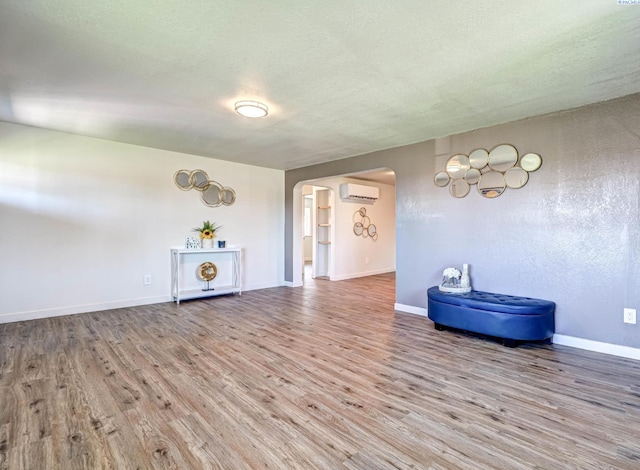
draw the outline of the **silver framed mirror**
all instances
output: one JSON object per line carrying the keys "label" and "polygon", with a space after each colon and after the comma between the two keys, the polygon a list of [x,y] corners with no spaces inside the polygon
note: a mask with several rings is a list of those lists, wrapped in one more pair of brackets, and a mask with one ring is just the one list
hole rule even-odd
{"label": "silver framed mirror", "polygon": [[449,184],[450,180],[448,173],[441,171],[436,174],[434,178],[434,182],[436,186],[441,187],[445,187]]}
{"label": "silver framed mirror", "polygon": [[472,151],[469,155],[469,160],[471,167],[477,169],[481,169],[488,165],[489,157],[489,153],[487,150],[479,148]]}
{"label": "silver framed mirror", "polygon": [[482,174],[477,186],[478,192],[483,196],[487,198],[494,198],[500,196],[506,188],[505,179],[503,173],[496,171],[489,171],[489,172]]}
{"label": "silver framed mirror", "polygon": [[488,165],[492,170],[497,171],[504,172],[516,165],[518,158],[518,153],[515,147],[509,144],[500,144],[492,149],[489,153],[489,160]]}
{"label": "silver framed mirror", "polygon": [[358,222],[354,224],[353,230],[355,235],[360,236],[363,234],[363,227],[362,223]]}
{"label": "silver framed mirror", "polygon": [[521,157],[520,162],[520,167],[528,172],[533,172],[537,170],[541,167],[542,161],[541,156],[536,153],[527,153]]}
{"label": "silver framed mirror", "polygon": [[370,224],[367,229],[368,234],[370,237],[374,237],[376,235],[377,231],[377,229],[375,225],[374,224]]}
{"label": "silver framed mirror", "polygon": [[458,198],[462,198],[466,196],[469,192],[470,188],[469,184],[463,179],[457,179],[459,180],[454,180],[451,184],[449,188],[450,190],[450,194],[454,197]]}
{"label": "silver framed mirror", "polygon": [[523,169],[519,167],[511,168],[505,172],[504,179],[507,187],[514,189],[518,189],[523,187],[527,182],[529,178],[528,172]]}
{"label": "silver framed mirror", "polygon": [[465,181],[470,185],[476,184],[479,180],[481,175],[480,170],[479,170],[475,168],[470,168],[466,173],[464,177]]}
{"label": "silver framed mirror", "polygon": [[445,168],[446,172],[450,177],[452,179],[458,179],[463,178],[465,174],[470,168],[469,160],[467,156],[462,154],[457,154],[449,158],[446,164]]}

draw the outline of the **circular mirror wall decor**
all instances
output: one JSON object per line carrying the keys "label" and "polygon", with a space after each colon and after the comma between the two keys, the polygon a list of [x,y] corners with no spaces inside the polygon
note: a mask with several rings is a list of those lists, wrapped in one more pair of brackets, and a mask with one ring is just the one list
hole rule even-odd
{"label": "circular mirror wall decor", "polygon": [[497,197],[503,193],[506,187],[505,179],[503,173],[495,171],[491,171],[481,175],[481,177],[477,185],[477,189],[481,195],[487,198],[493,198]]}
{"label": "circular mirror wall decor", "polygon": [[181,190],[185,190],[195,189],[201,192],[201,198],[204,204],[210,207],[218,207],[223,204],[228,206],[233,204],[236,200],[236,193],[231,187],[223,187],[217,182],[210,180],[206,172],[202,170],[198,169],[192,171],[181,169],[174,174],[174,182]]}
{"label": "circular mirror wall decor", "polygon": [[441,171],[436,174],[434,178],[435,185],[439,187],[445,187],[449,184],[450,180],[448,173]]}
{"label": "circular mirror wall decor", "polygon": [[450,186],[450,191],[451,195],[457,198],[462,198],[466,196],[469,192],[470,188],[469,184],[463,179],[459,179],[453,181]]}
{"label": "circular mirror wall decor", "polygon": [[514,189],[518,189],[523,187],[527,183],[529,176],[528,172],[519,167],[511,168],[505,172],[504,179],[507,187]]}
{"label": "circular mirror wall decor", "polygon": [[513,167],[518,162],[518,154],[516,148],[509,144],[502,144],[493,148],[489,153],[489,166],[492,170],[497,171],[504,172]]}
{"label": "circular mirror wall decor", "polygon": [[485,149],[477,148],[470,152],[468,157],[463,154],[455,154],[448,159],[445,165],[445,171],[437,172],[434,177],[434,184],[439,187],[449,187],[449,191],[452,196],[458,198],[464,198],[469,192],[469,186],[475,184],[479,193],[486,198],[494,198],[500,196],[507,188],[518,189],[526,185],[530,177],[529,173],[538,170],[543,162],[540,155],[536,153],[528,153],[519,158],[517,148],[510,144],[501,144],[494,147],[488,153]]}
{"label": "circular mirror wall decor", "polygon": [[445,169],[447,173],[452,179],[456,179],[463,178],[465,174],[470,168],[469,160],[467,156],[462,154],[458,154],[449,158],[446,164]]}
{"label": "circular mirror wall decor", "polygon": [[208,180],[206,189],[202,190],[201,198],[204,204],[210,207],[216,207],[220,206],[223,202],[222,186],[218,183],[212,180]]}
{"label": "circular mirror wall decor", "polygon": [[235,202],[236,198],[236,194],[234,190],[231,188],[227,187],[223,187],[221,190],[221,200],[224,205],[231,205]]}
{"label": "circular mirror wall decor", "polygon": [[202,191],[207,189],[209,180],[207,173],[202,170],[193,170],[190,174],[190,178],[193,188]]}
{"label": "circular mirror wall decor", "polygon": [[377,229],[375,225],[371,223],[370,218],[367,214],[366,208],[362,207],[354,212],[352,219],[354,220],[353,231],[356,236],[360,236],[364,238],[371,237],[374,241],[377,240]]}
{"label": "circular mirror wall decor", "polygon": [[464,177],[465,181],[470,185],[476,184],[480,178],[481,174],[479,169],[474,168],[470,168],[466,173]]}
{"label": "circular mirror wall decor", "polygon": [[469,155],[469,161],[471,167],[477,169],[481,169],[487,166],[489,158],[489,153],[484,149],[474,149]]}
{"label": "circular mirror wall decor", "polygon": [[182,169],[177,171],[174,175],[174,183],[182,190],[186,191],[192,189],[193,185],[190,176],[191,172],[187,170]]}
{"label": "circular mirror wall decor", "polygon": [[521,168],[528,172],[533,172],[539,169],[542,163],[542,160],[539,154],[535,153],[528,153],[521,157],[520,164]]}

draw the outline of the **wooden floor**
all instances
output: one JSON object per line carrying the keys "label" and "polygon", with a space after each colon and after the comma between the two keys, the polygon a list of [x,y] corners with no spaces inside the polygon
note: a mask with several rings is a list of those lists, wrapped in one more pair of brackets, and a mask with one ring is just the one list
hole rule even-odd
{"label": "wooden floor", "polygon": [[176,305],[172,303],[0,325],[0,469],[148,469],[161,468],[194,469],[216,468],[325,469],[567,469],[640,468],[640,362],[558,346],[528,344],[512,350],[493,341],[459,333],[435,331],[429,319],[393,311],[394,276],[381,275],[339,282],[313,281],[303,288],[276,288]]}

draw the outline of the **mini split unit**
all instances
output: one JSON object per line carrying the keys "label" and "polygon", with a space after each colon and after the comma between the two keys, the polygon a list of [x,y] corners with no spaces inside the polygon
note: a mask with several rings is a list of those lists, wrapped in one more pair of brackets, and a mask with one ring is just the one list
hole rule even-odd
{"label": "mini split unit", "polygon": [[347,199],[365,201],[376,201],[379,197],[379,188],[377,187],[354,184],[349,183],[347,184],[340,184],[340,195],[341,199]]}

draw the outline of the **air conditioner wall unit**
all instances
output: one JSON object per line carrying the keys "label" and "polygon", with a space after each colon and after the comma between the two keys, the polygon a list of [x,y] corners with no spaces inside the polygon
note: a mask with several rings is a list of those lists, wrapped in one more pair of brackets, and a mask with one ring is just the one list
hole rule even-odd
{"label": "air conditioner wall unit", "polygon": [[349,183],[340,185],[340,197],[343,199],[376,201],[379,197],[379,187],[361,185]]}

